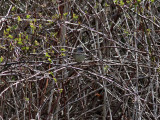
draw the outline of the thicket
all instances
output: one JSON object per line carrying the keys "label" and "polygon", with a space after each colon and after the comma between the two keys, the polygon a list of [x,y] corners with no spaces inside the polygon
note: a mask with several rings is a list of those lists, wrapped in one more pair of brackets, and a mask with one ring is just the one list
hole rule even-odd
{"label": "thicket", "polygon": [[[160,76],[160,60],[160,1],[158,0],[1,0],[0,3],[0,119],[5,120],[28,120],[32,119],[41,120],[156,120],[160,119]],[[72,58],[76,47],[80,45],[83,47],[86,55],[84,62],[78,63]]]}

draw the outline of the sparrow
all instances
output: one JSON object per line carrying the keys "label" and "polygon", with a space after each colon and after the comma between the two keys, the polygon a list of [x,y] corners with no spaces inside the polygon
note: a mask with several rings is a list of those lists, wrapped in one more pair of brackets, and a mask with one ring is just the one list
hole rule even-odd
{"label": "sparrow", "polygon": [[78,46],[74,54],[73,53],[73,58],[74,58],[76,62],[80,63],[84,61],[85,59],[85,54],[82,46]]}

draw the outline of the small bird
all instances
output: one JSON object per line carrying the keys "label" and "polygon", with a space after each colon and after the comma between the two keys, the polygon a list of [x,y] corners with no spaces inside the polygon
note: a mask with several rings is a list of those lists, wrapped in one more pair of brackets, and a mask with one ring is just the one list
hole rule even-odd
{"label": "small bird", "polygon": [[75,61],[79,63],[84,61],[85,57],[85,54],[82,46],[78,46],[74,54],[73,55],[73,59],[74,57]]}

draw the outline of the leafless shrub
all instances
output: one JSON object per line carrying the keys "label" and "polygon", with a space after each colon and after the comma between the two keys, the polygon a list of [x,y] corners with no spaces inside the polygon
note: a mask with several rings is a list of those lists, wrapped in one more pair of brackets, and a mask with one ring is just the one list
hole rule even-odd
{"label": "leafless shrub", "polygon": [[[10,1],[1,0],[0,17],[0,95],[0,119],[9,120],[21,119],[54,120],[107,120],[158,120],[160,111],[159,80],[159,75],[160,69],[159,65],[160,31],[160,5],[158,0],[139,1],[119,0],[115,1],[95,0],[63,0],[43,0],[39,1],[31,0],[27,1],[15,0],[8,0]],[[86,55],[84,63],[76,63],[73,57],[75,48],[80,45],[83,47]]]}

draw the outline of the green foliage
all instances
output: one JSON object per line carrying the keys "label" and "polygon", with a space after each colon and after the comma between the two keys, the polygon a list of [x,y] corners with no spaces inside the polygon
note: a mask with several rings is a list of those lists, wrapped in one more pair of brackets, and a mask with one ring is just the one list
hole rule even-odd
{"label": "green foliage", "polygon": [[119,5],[121,6],[125,5],[124,4],[123,0],[114,0],[114,3]]}
{"label": "green foliage", "polygon": [[15,38],[14,41],[19,45],[23,45],[22,37],[23,33],[19,33],[18,36],[18,38]]}
{"label": "green foliage", "polygon": [[53,78],[56,83],[57,81],[57,79],[55,77]]}
{"label": "green foliage", "polygon": [[109,68],[109,66],[108,65],[104,66],[105,73],[106,72],[108,72]]}
{"label": "green foliage", "polygon": [[126,1],[128,4],[132,2],[129,0]]}
{"label": "green foliage", "polygon": [[59,17],[59,15],[58,14],[55,14],[52,16],[52,20],[58,19]]}
{"label": "green foliage", "polygon": [[34,23],[31,22],[30,25],[33,35],[34,33],[36,28]]}
{"label": "green foliage", "polygon": [[51,64],[52,62],[51,58],[48,58],[48,60]]}
{"label": "green foliage", "polygon": [[53,34],[55,38],[57,38],[58,32],[54,32]]}
{"label": "green foliage", "polygon": [[13,39],[13,36],[12,35],[8,35],[8,38]]}
{"label": "green foliage", "polygon": [[29,19],[31,15],[26,15],[26,18]]}
{"label": "green foliage", "polygon": [[73,19],[76,20],[78,19],[78,14],[77,16],[74,12],[73,15]]}
{"label": "green foliage", "polygon": [[10,32],[11,28],[10,26],[5,30],[9,33]]}
{"label": "green foliage", "polygon": [[61,48],[61,53],[62,51],[61,56],[66,56],[65,51],[67,50],[65,48]]}
{"label": "green foliage", "polygon": [[23,20],[20,18],[20,16],[17,17],[18,23]]}
{"label": "green foliage", "polygon": [[54,73],[53,72],[49,72],[49,73],[52,77],[55,82],[57,82],[57,80],[54,76]]}
{"label": "green foliage", "polygon": [[64,92],[63,91],[63,89],[59,89],[60,93]]}
{"label": "green foliage", "polygon": [[3,33],[4,33],[4,36],[7,36],[8,34],[8,33],[5,29]]}
{"label": "green foliage", "polygon": [[61,51],[65,52],[67,50],[65,48],[61,48]]}
{"label": "green foliage", "polygon": [[4,57],[2,55],[0,58],[0,63],[2,63],[4,59]]}
{"label": "green foliage", "polygon": [[18,45],[23,45],[23,43],[20,37],[18,40]]}
{"label": "green foliage", "polygon": [[51,51],[54,55],[55,51],[54,50]]}
{"label": "green foliage", "polygon": [[45,56],[45,57],[50,58],[51,57],[46,51]]}
{"label": "green foliage", "polygon": [[123,6],[124,4],[123,0],[120,0],[120,6]]}
{"label": "green foliage", "polygon": [[39,29],[42,29],[42,24],[39,24]]}
{"label": "green foliage", "polygon": [[35,46],[39,46],[40,45],[38,41],[36,39],[34,43],[35,43]]}
{"label": "green foliage", "polygon": [[142,2],[140,1],[142,0],[137,0],[138,3]]}
{"label": "green foliage", "polygon": [[27,35],[25,35],[26,40],[30,39],[29,38],[29,36]]}
{"label": "green foliage", "polygon": [[106,1],[105,6],[106,7],[110,6],[108,5]]}
{"label": "green foliage", "polygon": [[24,97],[25,101],[27,101],[28,103],[29,99],[30,98],[25,97],[25,99]]}
{"label": "green foliage", "polygon": [[21,50],[24,50],[28,51],[29,49],[30,48],[26,46],[21,48],[23,49]]}
{"label": "green foliage", "polygon": [[68,14],[69,13],[64,13],[63,15],[65,18]]}
{"label": "green foliage", "polygon": [[13,6],[11,10],[11,11],[15,11],[15,6]]}
{"label": "green foliage", "polygon": [[117,4],[118,4],[119,0],[114,0],[114,3]]}

